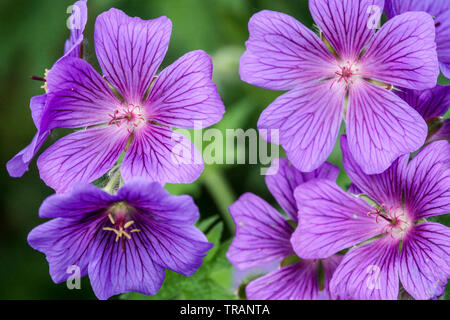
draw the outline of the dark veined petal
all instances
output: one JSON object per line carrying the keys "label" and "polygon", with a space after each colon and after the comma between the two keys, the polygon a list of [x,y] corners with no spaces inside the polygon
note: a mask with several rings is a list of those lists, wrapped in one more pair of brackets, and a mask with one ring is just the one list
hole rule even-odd
{"label": "dark veined petal", "polygon": [[366,174],[377,174],[386,170],[399,156],[417,151],[424,144],[427,134],[428,128],[423,118],[409,105],[393,93],[385,89],[365,81],[360,81],[350,87],[348,109],[346,122],[347,126],[347,136],[349,149],[353,157]]}
{"label": "dark veined petal", "polygon": [[225,111],[225,108],[217,91],[216,86],[212,80],[212,63],[211,59],[204,51],[198,50],[186,54],[171,65],[162,71],[155,81],[147,99],[146,105],[151,119],[161,124],[181,128],[194,128],[194,123],[199,124],[200,128],[208,127],[220,121]]}
{"label": "dark veined petal", "polygon": [[274,174],[266,175],[265,179],[267,187],[278,203],[295,223],[297,220],[298,212],[295,198],[294,197],[294,190],[303,183],[316,178],[321,178],[325,179],[336,180],[339,172],[339,168],[331,163],[326,162],[317,169],[309,173],[305,173],[298,170],[286,159],[281,158],[274,160],[268,172],[275,172]]}
{"label": "dark veined petal", "polygon": [[121,11],[114,8],[98,16],[95,26],[95,48],[100,65],[106,78],[122,95],[126,102],[138,105],[143,102],[144,97],[167,51],[169,43],[172,27],[171,21],[166,17],[161,17],[151,20],[143,20],[137,17],[131,18]]}
{"label": "dark veined petal", "polygon": [[240,269],[245,269],[263,265],[276,260],[287,257],[293,254],[292,246],[289,241],[291,235],[294,230],[287,220],[264,200],[250,193],[246,193],[239,198],[234,204],[228,208],[236,226],[236,235],[227,253],[227,257],[234,265]]}
{"label": "dark veined petal", "polygon": [[447,281],[450,276],[450,228],[437,223],[427,222],[415,227],[404,241],[400,256],[400,279],[403,286],[412,297],[418,300],[424,300],[439,298],[444,292]]}
{"label": "dark veined petal", "polygon": [[157,125],[148,124],[144,127],[134,131],[134,138],[125,156],[121,169],[122,175],[125,181],[129,181],[134,178],[141,177],[164,184],[167,183],[191,183],[197,179],[202,173],[204,166],[202,156],[188,138],[177,132],[169,128]]}
{"label": "dark veined petal", "polygon": [[82,0],[74,3],[71,16],[69,17],[70,27],[70,38],[66,41],[64,51],[64,57],[75,57],[82,58],[82,44],[84,36],[83,35],[86,24],[88,19],[87,0]]}
{"label": "dark veined petal", "polygon": [[384,4],[384,0],[310,0],[309,3],[311,13],[314,20],[329,42],[339,56],[342,61],[353,60],[358,58],[362,50],[373,36],[383,11]]}
{"label": "dark veined petal", "polygon": [[99,178],[109,170],[118,159],[126,144],[129,136],[128,132],[122,128],[113,126],[102,127],[89,129],[76,132],[62,138],[46,150],[39,158],[37,162],[41,178],[44,182],[58,192],[66,192],[77,182],[91,182]]}
{"label": "dark veined petal", "polygon": [[438,141],[432,143],[423,149],[414,157],[408,165],[405,190],[405,203],[406,209],[414,215],[417,220],[433,216],[450,213],[450,144],[446,141]]}
{"label": "dark veined petal", "polygon": [[249,39],[246,43],[246,50],[241,58],[239,72],[242,80],[251,84],[261,87],[274,90],[288,90],[296,87],[303,82],[332,77],[334,72],[333,67],[335,60],[331,53],[314,33],[295,19],[285,14],[278,12],[264,10],[253,15],[249,22]]}
{"label": "dark veined petal", "polygon": [[431,88],[436,86],[439,73],[439,65],[436,50],[434,21],[430,15],[424,12],[407,12],[388,21],[380,30],[369,45],[360,62],[361,67],[364,77],[369,78],[402,87],[419,90]]}
{"label": "dark veined petal", "polygon": [[323,179],[316,179],[302,185],[295,190],[295,195],[299,212],[299,224],[291,238],[292,245],[297,255],[302,258],[307,259],[327,258],[340,251],[348,248],[381,234],[382,223],[377,225],[374,218],[367,214],[374,210],[368,203],[345,192],[338,187],[335,182]]}
{"label": "dark veined petal", "polygon": [[334,147],[341,123],[345,94],[344,87],[338,84],[333,85],[331,81],[323,81],[309,84],[282,95],[264,110],[258,121],[258,130],[266,129],[270,131],[279,130],[280,143],[286,151],[288,158],[297,169],[304,172],[309,172],[316,169],[325,162]]}
{"label": "dark veined petal", "polygon": [[285,266],[278,270],[256,279],[250,282],[246,288],[246,295],[249,300],[314,300],[318,299],[319,293],[318,270],[318,261],[314,262],[310,260],[304,260],[288,266]]}
{"label": "dark veined petal", "polygon": [[330,290],[333,296],[346,300],[352,299],[357,300],[397,300],[399,289],[399,252],[398,243],[386,235],[385,237],[357,247],[348,252],[336,270],[330,284]]}

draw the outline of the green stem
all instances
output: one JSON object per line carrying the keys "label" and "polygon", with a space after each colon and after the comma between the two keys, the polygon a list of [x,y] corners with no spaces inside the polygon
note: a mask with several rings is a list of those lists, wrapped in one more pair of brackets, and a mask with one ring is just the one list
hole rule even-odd
{"label": "green stem", "polygon": [[114,190],[116,185],[117,185],[118,180],[121,178],[120,169],[116,169],[111,176],[111,178],[103,189],[105,191],[112,194],[115,190]]}
{"label": "green stem", "polygon": [[201,180],[207,188],[215,202],[224,220],[227,227],[233,235],[235,231],[235,226],[230,214],[229,215],[228,207],[234,202],[236,198],[232,189],[228,182],[225,178],[222,171],[215,167],[211,166],[206,168],[201,178]]}

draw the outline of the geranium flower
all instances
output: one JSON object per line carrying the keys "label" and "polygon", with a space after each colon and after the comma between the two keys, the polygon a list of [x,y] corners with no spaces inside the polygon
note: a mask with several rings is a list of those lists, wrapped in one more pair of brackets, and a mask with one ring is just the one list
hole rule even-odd
{"label": "geranium flower", "polygon": [[[297,221],[297,207],[293,194],[295,188],[312,179],[321,178],[333,180],[337,178],[339,169],[333,165],[328,163],[323,164],[320,168],[310,173],[302,173],[294,168],[286,159],[275,160],[269,171],[274,168],[280,168],[275,175],[266,175],[266,184],[273,196],[288,215],[290,222],[265,201],[254,194],[248,193],[241,196],[229,209],[236,226],[236,235],[227,253],[227,257],[233,265],[240,269],[247,269],[261,266],[283,259],[279,269],[250,282],[246,287],[246,297],[251,300],[295,300],[324,299],[329,297],[329,282],[334,271],[341,260],[341,256],[336,255],[323,260],[301,260],[296,257],[290,239]],[[319,282],[319,268],[323,271],[322,283]]]}
{"label": "geranium flower", "polygon": [[408,163],[409,155],[405,155],[396,160],[390,168],[381,174],[375,175],[366,175],[353,157],[349,149],[347,139],[344,135],[341,140],[344,159],[344,168],[353,182],[370,200],[369,202],[344,192],[335,184],[330,181],[319,179],[306,183],[295,191],[295,197],[299,206],[299,226],[291,239],[297,255],[305,259],[326,258],[344,249],[351,248],[335,272],[330,284],[330,290],[334,297],[345,299],[397,299],[400,281],[405,289],[414,299],[433,299],[442,295],[450,273],[450,227],[426,220],[431,217],[450,213],[450,146],[447,141],[439,141],[432,143],[423,149]]}
{"label": "geranium flower", "polygon": [[415,151],[424,144],[428,127],[419,114],[388,89],[393,85],[418,90],[431,88],[436,85],[439,69],[436,50],[434,20],[429,14],[422,12],[411,12],[400,15],[389,21],[375,34],[376,24],[384,6],[384,0],[309,0],[312,17],[321,31],[322,40],[298,21],[283,13],[264,11],[254,14],[249,23],[250,38],[246,43],[247,49],[241,58],[240,73],[242,80],[254,85],[273,90],[290,90],[277,99],[262,113],[258,122],[258,129],[279,129],[280,143],[284,148],[290,161],[301,171],[312,171],[321,165],[332,152],[344,116],[349,142],[349,147],[354,158],[367,174],[379,173],[387,169],[395,159],[404,154]]}
{"label": "geranium flower", "polygon": [[[31,161],[42,146],[48,137],[52,128],[47,112],[48,100],[49,96],[47,93],[42,95],[33,97],[30,102],[30,107],[34,124],[37,128],[37,132],[29,145],[22,150],[7,163],[7,170],[11,177],[21,177],[28,169]],[[83,34],[87,20],[87,0],[76,1],[73,6],[73,10],[69,20],[71,24],[70,35],[69,39],[65,42],[64,55],[58,61],[66,57],[82,57],[82,50]],[[44,81],[47,79],[32,77]],[[46,84],[42,87],[47,90]]]}
{"label": "geranium flower", "polygon": [[446,139],[450,138],[450,119],[444,119],[442,118],[447,112],[450,107],[450,86],[437,85],[435,88],[431,89],[421,90],[400,89],[395,93],[399,96],[417,111],[426,121],[428,125],[428,133],[427,142],[430,142],[441,139]]}
{"label": "geranium flower", "polygon": [[210,57],[204,51],[194,51],[187,54],[162,71],[155,80],[155,74],[163,59],[168,48],[171,31],[171,21],[165,17],[145,21],[138,18],[131,18],[118,9],[112,9],[97,18],[95,29],[95,48],[104,77],[100,76],[86,61],[76,58],[66,58],[55,65],[47,76],[47,86],[54,96],[49,103],[49,113],[55,126],[61,128],[87,128],[62,138],[45,151],[38,159],[38,167],[42,180],[58,192],[65,192],[76,182],[90,182],[100,177],[114,166],[122,152],[126,151],[121,168],[122,178],[128,182],[134,177],[140,177],[163,183],[190,183],[197,179],[203,170],[203,161],[200,154],[188,139],[169,127],[194,128],[195,121],[205,128],[219,121],[224,113],[224,106],[212,81],[212,65]]}
{"label": "geranium flower", "polygon": [[198,209],[190,196],[172,196],[158,184],[139,180],[130,182],[121,188],[116,195],[112,195],[92,185],[78,184],[70,193],[54,195],[45,200],[40,209],[40,216],[51,220],[33,229],[28,236],[28,243],[35,249],[45,253],[50,269],[50,275],[55,283],[67,281],[72,274],[67,271],[78,266],[81,277],[88,274],[95,294],[100,299],[106,299],[113,295],[130,291],[134,291],[149,295],[155,295],[163,283],[166,268],[190,277],[202,264],[202,259],[212,246],[201,232],[193,225],[199,216]]}
{"label": "geranium flower", "polygon": [[386,0],[386,13],[389,18],[393,18],[397,15],[410,11],[424,11],[430,14],[434,18],[436,30],[436,34],[437,52],[441,70],[446,77],[450,79],[450,1],[446,0]]}

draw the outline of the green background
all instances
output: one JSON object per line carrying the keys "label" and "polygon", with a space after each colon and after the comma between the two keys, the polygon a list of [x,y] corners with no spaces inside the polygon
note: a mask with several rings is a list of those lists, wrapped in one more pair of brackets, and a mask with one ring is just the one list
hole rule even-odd
{"label": "green background", "polygon": [[[34,161],[22,179],[11,179],[5,169],[6,162],[30,142],[35,132],[29,108],[29,98],[43,93],[39,83],[28,79],[31,75],[42,76],[45,68],[49,68],[62,54],[64,42],[69,34],[66,24],[68,6],[74,3],[70,0],[41,0],[37,1],[15,0],[1,0],[0,5],[0,67],[1,139],[0,222],[0,299],[95,299],[86,276],[82,281],[80,290],[68,290],[65,284],[54,285],[49,276],[47,263],[44,255],[31,249],[26,242],[28,232],[43,221],[38,218],[38,210],[42,201],[54,192],[41,181]],[[129,15],[149,19],[164,15],[172,19],[173,29],[170,46],[162,67],[167,66],[185,53],[197,49],[202,49],[212,56],[214,61],[214,77],[227,111],[222,122],[215,127],[220,129],[231,128],[255,128],[258,117],[262,110],[281,93],[253,87],[240,81],[238,74],[238,63],[248,37],[247,22],[253,14],[263,9],[277,10],[292,15],[309,27],[313,27],[306,0],[128,0],[90,0],[88,4],[89,16],[85,37],[85,49],[86,59],[98,68],[94,50],[93,31],[96,16],[112,7],[122,9]],[[244,192],[253,192],[276,206],[264,183],[264,177],[259,174],[259,165],[208,165],[201,178],[192,185],[168,186],[173,194],[188,193],[192,195],[200,209],[202,219],[226,214],[226,207]],[[218,296],[219,288],[229,287],[230,269],[223,257],[226,247],[217,246],[217,250],[211,253],[204,271],[195,274],[192,279],[178,279],[176,275],[170,274],[164,288],[164,295],[171,283],[177,283],[176,293],[169,292],[162,298],[227,298],[228,291]],[[202,226],[207,232],[211,240],[226,242],[231,233],[220,221],[213,218]],[[341,161],[338,146],[329,160],[339,165]],[[349,182],[342,171],[338,181],[342,187],[347,187]],[[57,140],[64,132],[54,132],[45,146]]]}

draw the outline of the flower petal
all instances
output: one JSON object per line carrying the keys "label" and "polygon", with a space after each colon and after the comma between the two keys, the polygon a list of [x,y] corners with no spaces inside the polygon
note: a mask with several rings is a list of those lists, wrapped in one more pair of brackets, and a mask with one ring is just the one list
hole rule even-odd
{"label": "flower petal", "polygon": [[42,204],[39,210],[39,216],[42,218],[76,218],[87,214],[105,209],[118,198],[91,184],[84,184],[80,183],[75,185],[69,193],[61,194],[55,194],[47,198]]}
{"label": "flower petal", "polygon": [[410,0],[406,1],[400,0],[388,0],[386,4],[386,13],[389,18],[391,18],[397,15],[410,11],[424,11],[430,14],[434,19],[436,30],[436,35],[437,51],[442,71],[447,78],[450,78],[450,6],[450,2],[446,0]]}
{"label": "flower petal", "polygon": [[119,157],[125,146],[128,139],[128,132],[115,126],[102,127],[89,129],[73,133],[59,140],[44,152],[39,158],[37,162],[41,178],[44,182],[58,192],[67,192],[75,182],[91,182],[105,174],[112,167]]}
{"label": "flower petal", "polygon": [[112,84],[120,93],[127,103],[140,105],[143,101],[146,93],[168,49],[172,27],[171,21],[166,17],[161,17],[151,20],[143,20],[137,17],[131,18],[121,11],[114,8],[98,16],[95,26],[95,46],[98,60],[108,82]]}
{"label": "flower petal", "polygon": [[52,97],[48,103],[47,111],[51,121],[51,128],[79,128],[103,123],[107,123],[111,119],[108,114],[112,114],[121,103],[115,96],[104,80],[95,70],[92,66],[82,59],[76,58],[65,58],[54,65],[47,76],[47,84],[49,92],[52,92]]}
{"label": "flower petal", "polygon": [[84,38],[83,34],[87,21],[88,17],[87,6],[87,0],[82,0],[74,3],[71,16],[69,17],[70,25],[70,38],[66,41],[64,51],[64,57],[73,57],[82,58],[82,52],[83,54],[82,46],[83,38]]}
{"label": "flower petal", "polygon": [[396,94],[404,100],[412,107],[426,120],[433,119],[431,118],[444,116],[450,107],[450,85],[446,86],[438,85],[432,89],[420,90],[400,89],[399,91],[395,91]]}
{"label": "flower petal", "polygon": [[402,195],[409,155],[402,156],[393,162],[393,164],[385,171],[379,174],[367,175],[356,162],[351,153],[348,145],[347,138],[345,135],[341,137],[341,145],[343,156],[343,165],[345,170],[352,182],[356,184],[357,188],[359,189],[377,203],[389,206],[402,207],[403,203]]}
{"label": "flower petal", "polygon": [[318,299],[319,288],[318,277],[318,262],[308,261],[301,261],[282,268],[259,278],[249,283],[246,288],[246,295],[249,300],[314,300]]}
{"label": "flower petal", "polygon": [[384,4],[384,0],[310,0],[309,3],[311,13],[314,20],[338,55],[342,60],[354,60],[358,58],[362,50],[373,36],[383,11]]}
{"label": "flower petal", "polygon": [[429,138],[428,142],[431,142],[442,139],[450,139],[450,119],[443,119],[443,123],[442,125],[436,133]]}
{"label": "flower petal", "polygon": [[399,156],[417,151],[424,143],[427,135],[428,128],[423,118],[411,107],[404,101],[390,91],[361,80],[350,88],[350,96],[346,122],[347,128],[348,145],[352,156],[366,174],[377,174],[386,170]]}
{"label": "flower petal", "polygon": [[340,255],[334,255],[328,258],[320,260],[322,264],[323,268],[324,275],[323,284],[324,288],[323,289],[320,293],[319,298],[322,300],[331,300],[333,297],[330,291],[330,283],[333,276],[337,268],[342,261],[344,256]]}
{"label": "flower petal", "polygon": [[246,44],[247,49],[241,58],[239,72],[242,80],[253,85],[274,90],[287,90],[292,89],[304,82],[332,77],[334,57],[316,35],[298,21],[288,15],[278,12],[264,10],[253,15],[249,22],[249,30],[250,36]]}
{"label": "flower petal", "polygon": [[289,240],[293,230],[292,226],[284,219],[282,215],[262,199],[250,193],[246,193],[239,198],[234,204],[228,208],[236,226],[236,235],[227,253],[227,257],[234,265],[240,269],[245,269],[263,265],[276,260],[287,257],[293,254],[292,247]]}
{"label": "flower petal", "polygon": [[398,273],[399,263],[398,242],[393,241],[388,235],[375,241],[362,245],[351,250],[345,255],[343,260],[335,272],[330,285],[330,289],[333,295],[345,300],[349,299],[360,300],[397,300],[399,289],[399,278]]}
{"label": "flower petal", "polygon": [[297,169],[304,172],[309,172],[314,170],[324,163],[334,147],[341,123],[345,91],[342,86],[332,86],[330,81],[309,84],[300,89],[295,89],[277,98],[261,115],[258,121],[258,129],[279,130],[280,143],[286,151],[288,158]]}
{"label": "flower petal", "polygon": [[294,193],[299,210],[299,224],[291,239],[292,246],[299,257],[306,259],[326,258],[342,250],[362,242],[380,234],[382,226],[377,224],[373,217],[368,216],[369,212],[373,211],[370,205],[363,200],[352,196],[343,191],[332,181],[321,179],[317,179],[306,183],[297,188]]}
{"label": "flower petal", "polygon": [[212,63],[211,59],[204,51],[198,50],[186,54],[161,72],[154,83],[147,99],[146,105],[151,115],[152,120],[164,125],[180,128],[194,128],[194,124],[199,124],[196,129],[207,127],[219,122],[225,112],[225,108],[217,91],[216,86],[212,80]]}
{"label": "flower petal", "polygon": [[87,216],[83,219],[69,219],[57,218],[43,224],[33,229],[28,236],[28,242],[32,248],[45,253],[50,269],[50,274],[54,282],[58,283],[66,281],[74,273],[68,268],[73,267],[78,267],[80,272],[80,278],[88,273],[88,265],[92,246],[93,245],[99,222],[98,217],[92,216]]}
{"label": "flower petal", "polygon": [[395,17],[387,22],[380,30],[369,45],[364,55],[360,61],[362,72],[365,77],[402,87],[419,90],[436,87],[437,79],[439,75],[439,67],[436,50],[435,35],[435,30],[433,18],[429,14],[422,12],[409,12]]}
{"label": "flower petal", "polygon": [[122,174],[124,181],[129,181],[136,177],[141,177],[164,184],[167,183],[191,183],[197,179],[201,174],[204,168],[202,156],[188,138],[169,128],[156,125],[149,124],[145,127],[134,131],[134,139],[130,147],[126,153],[121,169]]}
{"label": "flower petal", "polygon": [[272,175],[266,175],[265,180],[267,187],[278,203],[285,211],[294,222],[297,222],[298,211],[295,198],[294,197],[294,190],[303,183],[316,178],[321,178],[325,179],[336,180],[339,172],[339,168],[331,163],[326,162],[319,168],[309,173],[304,173],[298,170],[286,159],[281,158],[274,160],[269,171],[276,171],[276,173]]}
{"label": "flower petal", "polygon": [[405,190],[405,205],[407,210],[415,215],[416,220],[438,215],[450,213],[450,144],[446,141],[437,141],[424,148],[419,154],[414,157],[408,165]]}
{"label": "flower petal", "polygon": [[416,226],[411,234],[404,240],[400,256],[400,269],[399,271],[401,283],[408,293],[416,300],[425,300],[439,298],[444,292],[447,280],[450,276],[450,228],[437,223],[427,222]]}

